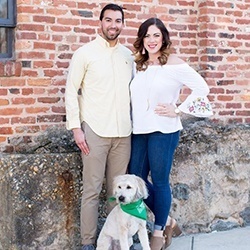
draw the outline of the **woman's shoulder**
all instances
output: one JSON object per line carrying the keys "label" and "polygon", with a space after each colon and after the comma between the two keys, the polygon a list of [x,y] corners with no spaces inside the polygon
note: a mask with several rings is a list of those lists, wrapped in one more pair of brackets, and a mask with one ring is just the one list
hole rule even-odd
{"label": "woman's shoulder", "polygon": [[176,55],[174,54],[170,54],[168,58],[167,65],[178,65],[185,64],[187,63]]}

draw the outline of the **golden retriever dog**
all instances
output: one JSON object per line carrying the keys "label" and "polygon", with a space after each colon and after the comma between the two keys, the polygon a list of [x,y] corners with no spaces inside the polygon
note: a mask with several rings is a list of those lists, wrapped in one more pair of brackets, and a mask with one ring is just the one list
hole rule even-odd
{"label": "golden retriever dog", "polygon": [[[133,237],[137,232],[143,250],[150,250],[149,242],[146,225],[146,208],[143,199],[148,198],[148,192],[144,181],[140,178],[134,175],[127,174],[123,175],[120,175],[114,178],[113,185],[113,192],[114,198],[117,204],[108,216],[101,231],[97,241],[97,250],[128,250],[133,244]],[[114,242],[118,242],[119,243],[114,246]]]}

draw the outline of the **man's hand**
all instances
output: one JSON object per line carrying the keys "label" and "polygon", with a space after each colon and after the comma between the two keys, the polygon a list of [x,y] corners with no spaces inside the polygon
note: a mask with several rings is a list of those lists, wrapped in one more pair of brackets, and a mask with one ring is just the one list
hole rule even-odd
{"label": "man's hand", "polygon": [[85,139],[85,135],[82,129],[80,128],[74,128],[73,131],[74,139],[78,147],[79,147],[83,154],[88,155],[90,151]]}

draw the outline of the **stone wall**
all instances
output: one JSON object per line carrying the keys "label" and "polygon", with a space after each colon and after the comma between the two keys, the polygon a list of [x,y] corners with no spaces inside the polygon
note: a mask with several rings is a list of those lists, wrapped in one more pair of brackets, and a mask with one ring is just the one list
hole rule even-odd
{"label": "stone wall", "polygon": [[[0,161],[0,249],[7,250],[14,250],[19,249],[26,250],[37,249],[42,250],[79,249],[80,244],[79,221],[79,214],[81,190],[81,173],[82,165],[79,152],[73,142],[71,133],[65,130],[51,129],[36,139],[37,144],[32,146],[25,144],[19,146],[20,154],[1,154]],[[249,150],[250,132],[249,125],[236,125],[220,126],[200,120],[185,123],[177,150],[171,176],[171,182],[173,193],[173,200],[171,213],[179,222],[185,233],[208,232],[215,230],[227,230],[233,227],[243,226],[250,223],[250,154]],[[105,186],[102,193],[102,201],[100,205],[100,227],[106,215],[104,202],[105,192]]]}
{"label": "stone wall", "polygon": [[250,151],[249,147],[250,135],[250,129],[249,125],[241,126],[234,125],[230,126],[222,126],[205,123],[203,121],[189,124],[183,131],[179,146],[176,152],[175,160],[171,175],[173,195],[172,215],[179,220],[186,232],[195,232],[217,230],[224,230],[243,225],[250,222]]}
{"label": "stone wall", "polygon": [[75,250],[80,243],[79,230],[79,207],[81,188],[80,182],[81,178],[81,163],[79,154],[75,153],[61,154],[28,154],[2,155],[0,162],[0,177],[1,183],[0,200],[1,204],[0,213],[0,223],[2,226],[0,230],[0,250],[29,249],[51,249],[55,250],[62,249]]}

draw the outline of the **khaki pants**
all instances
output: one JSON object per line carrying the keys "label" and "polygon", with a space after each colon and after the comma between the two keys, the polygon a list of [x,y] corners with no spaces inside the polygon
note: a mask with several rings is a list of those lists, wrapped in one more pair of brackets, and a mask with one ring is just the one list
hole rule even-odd
{"label": "khaki pants", "polygon": [[[131,137],[115,138],[106,138],[96,135],[86,123],[82,123],[82,127],[85,133],[86,140],[90,150],[90,152],[88,156],[82,154],[83,166],[83,190],[81,206],[81,231],[82,243],[83,245],[94,244],[96,240],[98,217],[99,195],[102,189],[104,178],[106,176],[107,197],[112,196],[112,183],[115,176],[126,173],[130,157],[131,143]],[[108,203],[108,213],[112,208]]]}

